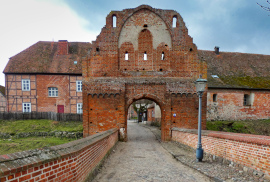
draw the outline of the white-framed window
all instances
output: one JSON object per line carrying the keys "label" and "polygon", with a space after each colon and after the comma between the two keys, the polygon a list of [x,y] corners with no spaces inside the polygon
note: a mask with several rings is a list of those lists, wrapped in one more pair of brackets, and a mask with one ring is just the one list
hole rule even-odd
{"label": "white-framed window", "polygon": [[77,114],[82,114],[83,112],[82,105],[83,107],[82,103],[77,103]]}
{"label": "white-framed window", "polygon": [[23,113],[30,113],[31,111],[31,103],[22,103],[23,111]]}
{"label": "white-framed window", "polygon": [[30,91],[30,79],[22,79],[22,91]]}
{"label": "white-framed window", "polygon": [[82,81],[76,81],[76,91],[78,92],[82,92]]}
{"label": "white-framed window", "polygon": [[51,97],[58,97],[58,88],[54,87],[49,87],[48,90],[48,96]]}

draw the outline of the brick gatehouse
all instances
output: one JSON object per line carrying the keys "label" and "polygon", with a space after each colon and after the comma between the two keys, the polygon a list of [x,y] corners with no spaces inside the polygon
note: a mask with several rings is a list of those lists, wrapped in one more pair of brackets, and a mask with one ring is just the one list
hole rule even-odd
{"label": "brick gatehouse", "polygon": [[[197,128],[198,110],[198,99],[196,94],[194,81],[201,75],[205,79],[207,76],[207,70],[206,63],[198,58],[197,48],[189,34],[182,17],[176,11],[156,9],[146,5],[142,5],[133,9],[126,9],[122,11],[113,11],[106,17],[106,24],[97,38],[92,44],[92,51],[86,60],[82,62],[83,82],[83,115],[84,137],[113,128],[118,128],[122,133],[122,137],[126,140],[128,107],[135,101],[142,99],[148,99],[157,103],[161,109],[161,121],[162,141],[171,140],[171,127],[190,128]],[[203,129],[205,129],[206,123],[206,93],[203,97]]]}

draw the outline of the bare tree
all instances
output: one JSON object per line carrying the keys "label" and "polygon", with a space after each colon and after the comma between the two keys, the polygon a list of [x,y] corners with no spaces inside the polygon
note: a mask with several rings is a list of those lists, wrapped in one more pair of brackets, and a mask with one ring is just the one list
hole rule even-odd
{"label": "bare tree", "polygon": [[257,6],[258,5],[263,9],[270,12],[270,4],[269,0],[265,1],[269,4],[269,6],[265,6],[260,4],[257,2]]}
{"label": "bare tree", "polygon": [[137,113],[138,118],[138,122],[141,122],[142,120],[143,113],[146,113],[147,111],[147,106],[152,103],[152,101],[144,99],[140,100],[139,100],[135,102],[132,104],[133,108]]}

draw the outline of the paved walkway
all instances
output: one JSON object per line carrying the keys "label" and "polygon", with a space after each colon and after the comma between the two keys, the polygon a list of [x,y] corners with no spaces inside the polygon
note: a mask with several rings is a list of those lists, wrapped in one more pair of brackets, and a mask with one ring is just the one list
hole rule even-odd
{"label": "paved walkway", "polygon": [[151,181],[156,182],[175,182],[179,181],[184,182],[202,182],[211,181],[209,178],[195,170],[188,167],[175,160],[169,152],[166,151],[156,139],[155,135],[148,129],[144,127],[139,124],[128,122],[128,142],[118,142],[115,149],[106,161],[103,167],[99,173],[94,180],[96,182],[108,182],[106,181],[115,182],[127,182],[129,181],[136,182],[134,181],[141,182]]}

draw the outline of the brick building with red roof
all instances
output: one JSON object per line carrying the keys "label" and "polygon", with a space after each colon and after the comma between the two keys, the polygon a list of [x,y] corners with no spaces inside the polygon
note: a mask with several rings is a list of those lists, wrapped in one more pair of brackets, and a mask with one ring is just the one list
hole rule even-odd
{"label": "brick building with red roof", "polygon": [[7,105],[7,112],[47,112],[70,113],[82,113],[82,70],[81,66],[82,59],[88,55],[91,49],[91,44],[84,42],[69,42],[64,40],[57,42],[48,42],[40,41],[14,56],[10,58],[10,59],[4,70],[5,78]]}

